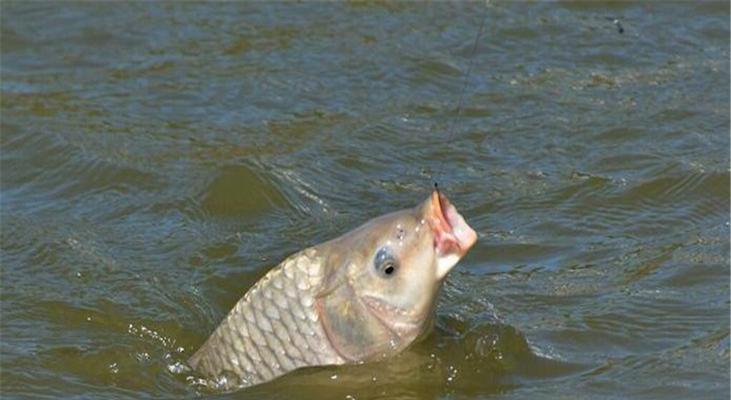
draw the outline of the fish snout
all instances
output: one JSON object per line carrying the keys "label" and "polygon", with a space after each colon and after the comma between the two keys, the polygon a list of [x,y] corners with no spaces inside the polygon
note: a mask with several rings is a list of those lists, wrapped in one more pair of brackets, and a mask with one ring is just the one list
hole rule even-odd
{"label": "fish snout", "polygon": [[447,271],[440,271],[439,275],[445,275],[458,260],[464,256],[467,252],[475,243],[477,239],[477,234],[466,222],[462,216],[457,211],[444,194],[435,188],[428,200],[425,209],[425,218],[432,230],[434,238],[434,247],[437,254],[440,259],[439,263],[443,265],[452,264],[445,267]]}

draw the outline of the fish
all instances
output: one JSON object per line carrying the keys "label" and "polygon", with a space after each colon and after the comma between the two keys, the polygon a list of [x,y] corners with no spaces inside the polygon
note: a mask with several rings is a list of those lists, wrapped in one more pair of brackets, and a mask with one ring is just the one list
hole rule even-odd
{"label": "fish", "polygon": [[399,353],[428,334],[433,325],[437,297],[448,273],[477,241],[477,235],[443,193],[435,187],[429,197],[416,207],[380,216],[335,239],[296,252],[272,269],[249,289],[205,342],[188,360],[188,365],[215,388],[230,391],[267,382],[300,368],[361,363],[382,360]]}

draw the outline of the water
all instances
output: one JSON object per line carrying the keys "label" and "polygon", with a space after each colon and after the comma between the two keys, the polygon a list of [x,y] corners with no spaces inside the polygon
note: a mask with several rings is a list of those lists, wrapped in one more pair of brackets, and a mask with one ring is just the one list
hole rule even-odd
{"label": "water", "polygon": [[[2,84],[0,214],[2,226],[0,389],[8,398],[192,398],[198,395],[231,398],[435,398],[729,398],[729,3],[524,3],[502,2],[437,4],[358,2],[335,3],[77,3],[4,1],[1,5]],[[268,384],[232,394],[215,393],[199,386],[182,365],[250,285],[287,254],[338,235],[379,214],[414,205],[424,199],[436,179],[480,235],[478,244],[449,278],[439,304],[436,330],[422,343],[386,364],[304,370]],[[456,109],[471,58],[473,63],[461,112]],[[474,54],[471,46],[484,16],[486,29]],[[620,34],[612,19],[618,17],[625,31]]]}

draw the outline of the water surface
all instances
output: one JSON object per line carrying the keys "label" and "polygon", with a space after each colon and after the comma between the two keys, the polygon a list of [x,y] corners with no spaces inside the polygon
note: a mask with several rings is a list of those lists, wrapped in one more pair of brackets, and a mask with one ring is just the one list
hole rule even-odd
{"label": "water surface", "polygon": [[[0,389],[8,398],[192,398],[199,395],[234,399],[347,398],[431,399],[462,398],[729,398],[729,6],[727,2],[578,3],[406,3],[350,2],[340,3],[2,2],[1,6],[1,93],[0,150],[1,288]],[[426,340],[387,364],[304,370],[271,383],[232,394],[212,393],[181,367],[251,284],[290,253],[336,236],[379,214],[421,203],[436,180],[479,233],[478,244],[449,277],[439,303],[436,329]],[[486,27],[473,54],[473,43],[483,17]]]}

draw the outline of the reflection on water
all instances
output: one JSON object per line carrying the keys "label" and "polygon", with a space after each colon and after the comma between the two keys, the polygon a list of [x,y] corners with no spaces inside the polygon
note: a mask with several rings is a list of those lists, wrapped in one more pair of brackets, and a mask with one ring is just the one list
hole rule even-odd
{"label": "reflection on water", "polygon": [[[436,179],[479,233],[479,243],[451,275],[442,294],[434,334],[388,363],[303,370],[269,384],[222,396],[237,398],[555,398],[560,397],[727,398],[729,394],[729,3],[678,3],[575,2],[556,4],[526,4],[495,1],[486,9],[482,3],[441,4],[354,2],[336,4],[3,2],[1,16],[0,214],[2,226],[0,374],[5,395],[24,397],[160,398],[210,395],[182,365],[246,289],[272,266],[297,249],[339,235],[371,217],[419,202]],[[473,63],[461,112],[456,109],[470,59]],[[486,15],[485,31],[474,54],[471,50],[479,22]]]}

